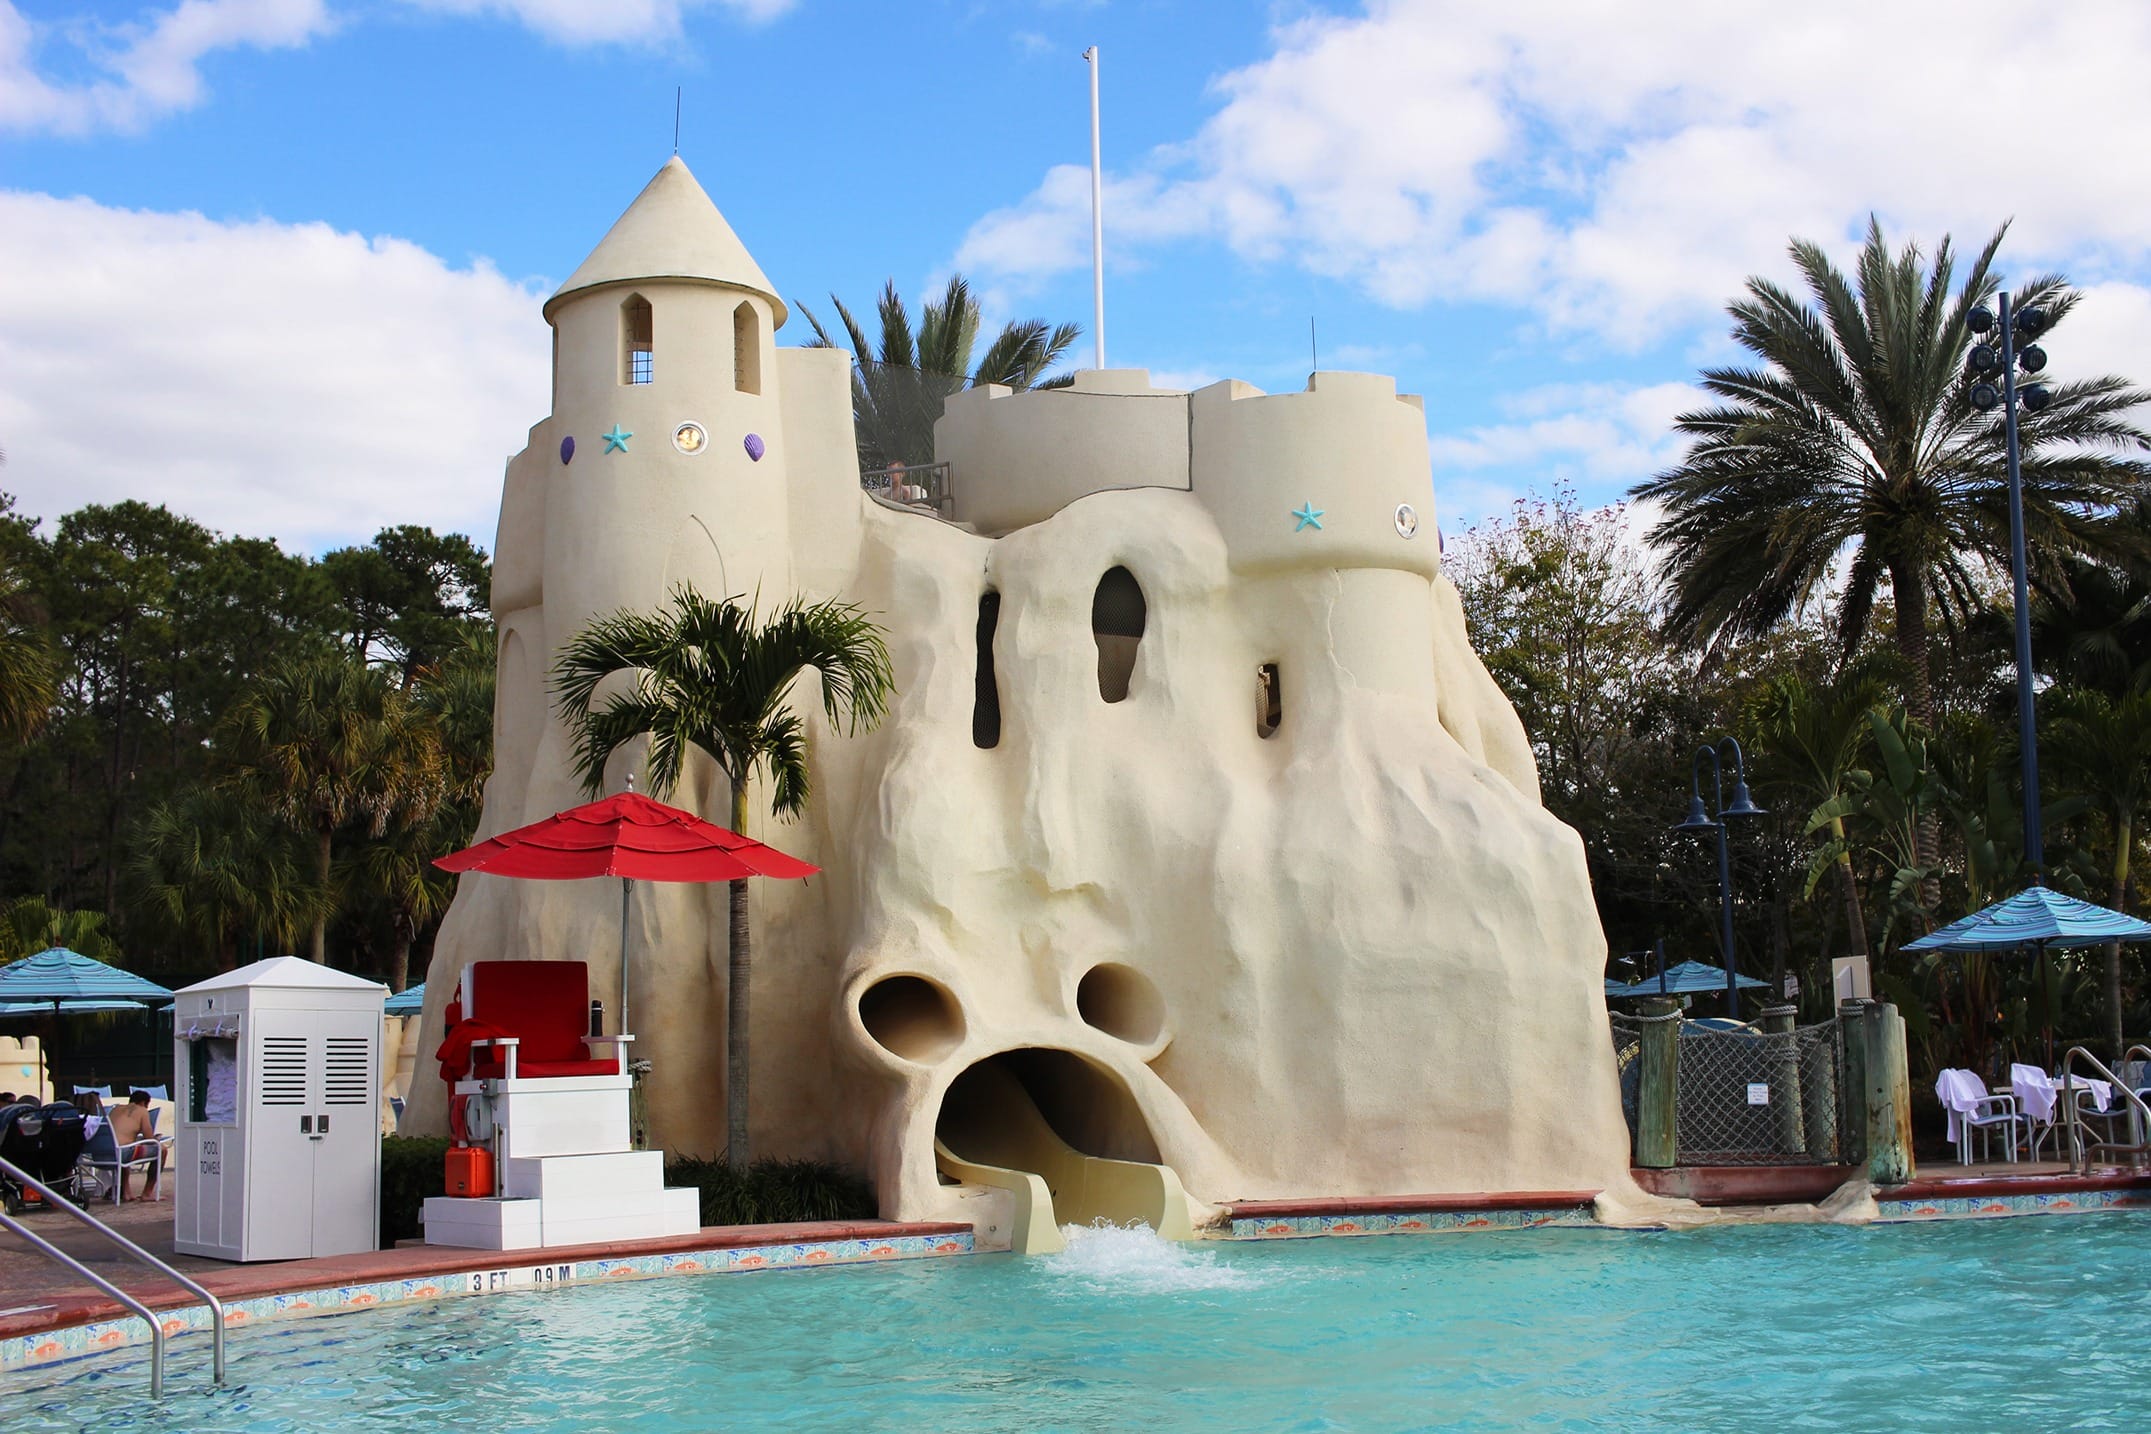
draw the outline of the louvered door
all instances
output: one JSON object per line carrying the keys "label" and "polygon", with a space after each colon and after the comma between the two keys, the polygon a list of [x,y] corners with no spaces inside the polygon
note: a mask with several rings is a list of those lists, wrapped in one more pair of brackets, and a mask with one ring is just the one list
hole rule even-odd
{"label": "louvered door", "polygon": [[315,1145],[313,1115],[319,1079],[318,1036],[312,1033],[313,1012],[264,1011],[257,1014],[251,1049],[241,1058],[254,1062],[250,1080],[242,1075],[242,1098],[254,1107],[248,1114],[246,1228],[242,1237],[243,1258],[251,1260],[305,1258],[313,1254],[312,1209],[314,1202]]}
{"label": "louvered door", "polygon": [[378,1188],[377,1155],[380,1113],[380,1016],[372,1012],[315,1013],[321,1033],[317,1049],[320,1075],[315,1113],[312,1255],[320,1256],[373,1250],[378,1240]]}

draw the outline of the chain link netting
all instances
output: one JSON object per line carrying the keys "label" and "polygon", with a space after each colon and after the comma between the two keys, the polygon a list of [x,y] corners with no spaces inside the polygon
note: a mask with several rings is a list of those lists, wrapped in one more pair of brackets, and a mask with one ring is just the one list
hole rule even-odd
{"label": "chain link netting", "polygon": [[[1839,1160],[1841,1035],[1835,1020],[1783,1034],[1712,1030],[1683,1022],[1676,1038],[1676,1140],[1679,1165],[1835,1163]],[[1624,1112],[1632,1133],[1636,1129],[1641,1070],[1642,1024],[1615,1014],[1610,1022]]]}
{"label": "chain link netting", "polygon": [[1677,1139],[1680,1162],[1685,1165],[1760,1163],[1834,1163],[1837,1157],[1839,1047],[1836,1021],[1779,1034],[1684,1029],[1678,1043]]}
{"label": "chain link netting", "polygon": [[1641,1071],[1641,1026],[1619,1013],[1610,1013],[1611,1036],[1616,1060],[1623,1112],[1633,1137],[1638,1122],[1638,1099]]}

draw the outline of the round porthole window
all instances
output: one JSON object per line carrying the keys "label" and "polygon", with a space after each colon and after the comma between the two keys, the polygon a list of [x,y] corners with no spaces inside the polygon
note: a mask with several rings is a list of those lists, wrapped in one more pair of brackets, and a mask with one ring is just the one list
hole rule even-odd
{"label": "round porthole window", "polygon": [[673,441],[676,450],[686,455],[693,455],[702,451],[707,444],[707,436],[705,431],[698,423],[688,422],[680,425],[674,430]]}
{"label": "round porthole window", "polygon": [[1409,504],[1399,504],[1394,513],[1394,525],[1399,536],[1408,539],[1415,536],[1419,527],[1419,519],[1414,507]]}

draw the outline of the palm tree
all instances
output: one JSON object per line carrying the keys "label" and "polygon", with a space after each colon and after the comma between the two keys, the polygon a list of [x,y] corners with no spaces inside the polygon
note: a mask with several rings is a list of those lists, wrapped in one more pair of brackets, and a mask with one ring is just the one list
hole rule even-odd
{"label": "palm tree", "polygon": [[[2114,849],[2108,905],[2119,911],[2126,899],[2137,814],[2151,794],[2151,693],[2139,691],[2117,699],[2089,689],[2069,689],[2049,695],[2045,703],[2049,723],[2045,744],[2053,757],[2058,774],[2075,792],[2105,809],[2114,826]],[[2120,942],[2106,943],[2105,979],[2109,1045],[2117,1059],[2123,1048]]]}
{"label": "palm tree", "polygon": [[[952,275],[939,299],[927,301],[916,326],[892,280],[886,284],[878,304],[880,345],[870,344],[863,328],[840,299],[830,296],[858,363],[853,375],[856,432],[862,469],[874,470],[933,462],[933,427],[950,395],[972,385],[999,384],[1016,390],[1063,386],[1069,378],[1045,376],[1080,336],[1080,325],[1031,319],[1007,323],[974,365],[973,356],[980,325],[980,304],[961,275]],[[839,347],[816,315],[799,303],[816,336],[807,347]]]}
{"label": "palm tree", "polygon": [[[1889,706],[1888,685],[1873,655],[1854,662],[1826,683],[1811,683],[1797,674],[1783,674],[1768,681],[1750,708],[1760,769],[1781,771],[1783,784],[1798,793],[1810,808],[1833,802],[1843,794],[1848,774],[1856,770],[1871,741],[1869,715]],[[1830,850],[1847,922],[1851,955],[1864,960],[1869,956],[1864,914],[1842,813],[1827,818]]]}
{"label": "palm tree", "polygon": [[[1813,297],[1813,307],[1767,279],[1751,278],[1747,297],[1730,305],[1735,339],[1765,366],[1707,370],[1703,385],[1721,404],[1679,416],[1675,427],[1694,441],[1682,465],[1635,487],[1634,496],[1667,506],[1649,541],[1666,556],[1675,594],[1670,620],[1687,635],[1705,637],[1766,632],[1817,592],[1846,557],[1837,631],[1848,653],[1863,637],[1885,581],[1895,604],[1895,639],[1907,665],[1907,703],[1915,719],[1931,729],[1930,605],[1949,628],[1960,625],[1978,605],[1981,568],[2006,568],[2010,549],[2001,418],[1974,410],[1962,358],[1970,335],[1964,316],[1997,289],[1989,269],[2005,231],[1996,231],[1952,297],[1954,254],[1945,237],[1930,269],[1915,245],[1892,255],[1872,220],[1857,266],[1857,290],[1814,243],[1796,241],[1790,251]],[[2053,384],[2051,405],[2021,424],[2027,545],[2047,573],[2062,552],[2126,553],[2141,545],[2110,519],[2134,500],[2150,468],[2118,451],[2151,447],[2127,413],[2151,395],[2112,376]],[[2079,299],[2059,276],[2043,276],[2016,292],[2016,305],[2044,309],[2051,329]]]}
{"label": "palm tree", "polygon": [[228,787],[204,784],[151,807],[136,825],[127,868],[151,913],[215,953],[220,971],[233,968],[245,935],[268,936],[279,948],[312,924],[327,893],[307,877],[302,843],[262,808]]}
{"label": "palm tree", "polygon": [[[445,775],[438,733],[414,703],[379,671],[341,653],[283,662],[265,672],[237,701],[221,723],[220,751],[231,760],[236,786],[314,842],[314,883],[329,892],[335,833],[354,822],[362,822],[376,839],[393,823],[422,820],[440,803]],[[315,911],[310,936],[310,958],[326,964],[326,923],[334,905],[333,895]]]}
{"label": "palm tree", "polygon": [[[881,631],[855,606],[794,598],[763,619],[736,599],[713,601],[684,586],[674,590],[669,608],[648,614],[622,611],[595,620],[561,650],[552,674],[561,716],[576,730],[579,773],[592,796],[602,789],[607,761],[618,748],[642,736],[650,738],[645,768],[653,794],[664,798],[678,783],[692,748],[716,762],[731,784],[731,827],[744,833],[748,815],[748,783],[758,769],[770,778],[773,812],[786,818],[802,811],[810,795],[804,724],[785,702],[794,678],[809,667],[818,673],[827,721],[847,733],[874,728],[884,714],[894,683]],[[730,882],[727,1035],[727,1161],[736,1170],[749,1161],[748,1105],[751,951],[746,881]],[[593,710],[599,684],[619,671],[635,673],[633,686]]]}
{"label": "palm tree", "polygon": [[[1663,557],[1674,595],[1668,621],[1680,636],[1706,641],[1767,631],[1838,579],[1837,637],[1848,654],[1859,647],[1886,583],[1894,608],[1894,639],[1906,665],[1905,704],[1919,727],[1933,731],[1931,618],[1953,632],[1979,607],[1981,577],[2009,564],[2008,500],[2001,418],[1972,407],[1965,367],[1969,311],[1996,292],[1991,266],[2006,229],[1997,230],[1953,291],[1956,257],[1945,236],[1930,267],[1915,244],[1892,254],[1872,219],[1851,281],[1814,242],[1794,241],[1790,250],[1812,303],[1759,276],[1730,307],[1736,339],[1761,366],[1705,370],[1702,386],[1720,401],[1675,420],[1692,444],[1681,465],[1635,487],[1633,496],[1665,507],[1648,540]],[[2151,396],[2116,376],[2050,384],[2051,404],[2021,425],[2025,528],[2038,579],[2051,578],[2062,552],[2118,556],[2142,545],[2113,515],[2136,499],[2148,468],[2122,452],[2151,446],[2128,412]],[[2038,306],[2057,324],[2079,301],[2061,277],[2049,274],[2015,291],[2017,311]],[[1921,865],[1933,862],[1936,827],[1923,823]]]}
{"label": "palm tree", "polygon": [[107,930],[105,913],[54,907],[41,896],[19,897],[0,910],[0,965],[58,946],[114,965],[122,962],[119,947]]}
{"label": "palm tree", "polygon": [[[2122,565],[2095,562],[2078,555],[2063,555],[2059,561],[2060,581],[2032,596],[2031,633],[2036,668],[2059,681],[2116,694],[2151,689],[2151,567],[2139,562]],[[2128,520],[2151,538],[2151,515],[2141,503]]]}
{"label": "palm tree", "polygon": [[386,981],[392,992],[402,992],[408,986],[411,952],[420,931],[447,907],[454,894],[454,880],[432,865],[433,858],[468,844],[469,834],[458,814],[444,803],[424,818],[392,826],[377,839],[364,843],[352,864],[359,890],[388,909],[392,938]]}
{"label": "palm tree", "polygon": [[46,724],[58,694],[58,671],[51,645],[36,618],[33,602],[24,582],[13,571],[0,566],[0,738],[24,743]]}
{"label": "palm tree", "polygon": [[360,847],[351,865],[358,889],[388,912],[392,943],[385,978],[392,992],[408,987],[412,950],[421,931],[448,906],[455,892],[454,880],[432,864],[435,856],[467,846],[476,832],[485,780],[490,774],[496,673],[494,647],[488,637],[470,640],[443,661],[415,671],[416,687],[407,689],[420,716],[432,727],[441,755],[441,782],[429,792],[417,793],[386,829]]}

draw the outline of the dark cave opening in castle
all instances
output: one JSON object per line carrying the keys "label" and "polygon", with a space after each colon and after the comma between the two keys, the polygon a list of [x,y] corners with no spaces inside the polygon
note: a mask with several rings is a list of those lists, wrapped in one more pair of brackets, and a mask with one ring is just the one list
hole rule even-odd
{"label": "dark cave opening in castle", "polygon": [[952,1082],[943,1098],[935,1130],[936,1147],[966,1165],[1042,1176],[1059,1223],[1161,1223],[1154,1194],[1139,1196],[1115,1171],[1161,1165],[1159,1147],[1135,1098],[1119,1076],[1083,1056],[1058,1048],[1030,1047],[996,1053],[971,1065]]}

